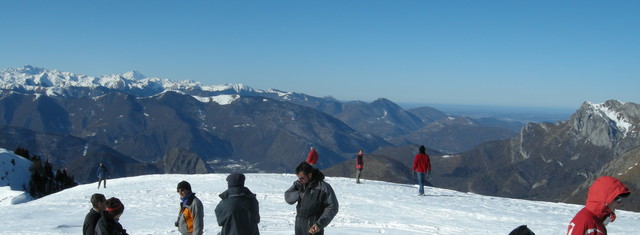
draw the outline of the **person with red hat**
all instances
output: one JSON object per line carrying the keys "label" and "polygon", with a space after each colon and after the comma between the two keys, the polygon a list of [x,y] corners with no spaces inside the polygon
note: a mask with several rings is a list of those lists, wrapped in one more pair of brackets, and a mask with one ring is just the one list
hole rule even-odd
{"label": "person with red hat", "polygon": [[589,189],[585,207],[579,211],[571,221],[568,228],[567,235],[606,235],[607,233],[606,225],[610,222],[614,221],[616,217],[615,212],[616,207],[621,203],[622,199],[630,195],[630,190],[616,178],[608,176],[602,176],[593,183]]}
{"label": "person with red hat", "polygon": [[117,198],[113,197],[106,200],[106,210],[102,212],[102,215],[97,224],[95,230],[95,234],[100,235],[129,235],[119,222],[119,219],[123,213],[125,208],[121,201]]}

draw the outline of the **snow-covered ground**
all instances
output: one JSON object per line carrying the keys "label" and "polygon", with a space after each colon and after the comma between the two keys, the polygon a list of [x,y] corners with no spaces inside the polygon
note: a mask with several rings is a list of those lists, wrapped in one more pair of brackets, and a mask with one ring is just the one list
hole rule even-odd
{"label": "snow-covered ground", "polygon": [[5,186],[10,186],[11,189],[16,190],[23,190],[28,191],[29,187],[30,175],[29,169],[32,164],[32,162],[5,149],[0,148],[0,187]]}
{"label": "snow-covered ground", "polygon": [[[340,204],[340,211],[326,230],[326,234],[505,234],[520,225],[525,224],[537,234],[565,234],[569,222],[581,206],[568,204],[530,201],[483,196],[430,187],[426,188],[427,196],[421,197],[417,195],[417,186],[365,180],[363,184],[355,184],[355,179],[330,177],[326,180],[333,186]],[[20,193],[13,192],[4,187],[0,188],[0,219],[2,223],[0,234],[80,234],[84,217],[90,208],[89,198],[95,192],[103,193],[107,197],[118,197],[126,206],[120,221],[130,234],[178,234],[174,224],[178,213],[179,199],[175,186],[182,180],[190,181],[194,192],[204,202],[205,216],[205,234],[217,234],[220,230],[216,223],[214,209],[220,200],[218,194],[227,189],[226,174],[207,174],[203,175],[150,175],[109,180],[106,189],[96,189],[97,183],[78,186],[37,200],[15,205],[3,202]],[[284,192],[296,178],[294,174],[247,174],[246,186],[256,193],[260,204],[261,222],[259,226],[261,234],[294,234],[295,207],[284,202]],[[640,229],[640,213],[618,211],[618,219],[607,227],[610,234],[636,234]]]}

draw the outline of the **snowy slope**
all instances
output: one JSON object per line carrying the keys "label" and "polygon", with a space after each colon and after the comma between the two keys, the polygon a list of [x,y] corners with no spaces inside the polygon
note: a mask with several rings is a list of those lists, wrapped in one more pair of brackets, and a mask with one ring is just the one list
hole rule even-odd
{"label": "snowy slope", "polygon": [[32,163],[32,162],[20,156],[13,154],[13,152],[10,152],[5,149],[0,148],[0,187],[5,186],[10,186],[11,189],[20,191],[24,190],[28,191],[29,187],[30,175],[29,169]]}
{"label": "snowy slope", "polygon": [[[521,224],[526,224],[537,234],[565,234],[568,223],[581,206],[568,204],[530,201],[482,196],[435,188],[426,188],[428,196],[418,197],[416,186],[373,181],[366,181],[362,184],[355,184],[352,178],[327,178],[336,192],[340,205],[340,211],[327,229],[328,234],[505,234]],[[217,234],[220,230],[216,224],[214,209],[220,200],[218,194],[226,189],[225,174],[208,174],[204,175],[150,175],[110,180],[106,189],[96,189],[97,184],[82,185],[33,201],[16,205],[0,205],[0,221],[20,221],[3,224],[0,234],[79,234],[85,214],[90,210],[89,197],[98,191],[108,197],[114,196],[121,199],[126,208],[120,221],[130,234],[177,234],[174,222],[177,216],[179,199],[176,190],[176,184],[183,179],[191,182],[193,190],[204,203],[205,213],[205,234]],[[248,174],[246,185],[256,194],[260,204],[261,222],[259,226],[261,234],[293,234],[293,225],[295,218],[295,207],[284,202],[284,192],[296,178],[293,174]],[[619,211],[617,220],[609,226],[609,234],[635,234],[640,228],[640,213]],[[7,197],[6,192],[0,189],[0,197]]]}

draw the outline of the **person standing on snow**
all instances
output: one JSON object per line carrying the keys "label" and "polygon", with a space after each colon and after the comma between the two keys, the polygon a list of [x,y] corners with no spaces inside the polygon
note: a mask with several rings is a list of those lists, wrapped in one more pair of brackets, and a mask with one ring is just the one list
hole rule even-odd
{"label": "person standing on snow", "polygon": [[356,157],[356,183],[359,184],[360,184],[360,178],[364,163],[363,158],[363,150],[361,149],[360,148]]}
{"label": "person standing on snow", "polygon": [[424,196],[424,184],[426,180],[425,177],[430,174],[431,168],[429,156],[426,153],[426,149],[423,144],[419,148],[419,153],[415,156],[412,170],[417,173],[418,182],[419,186],[419,194],[420,196]]}
{"label": "person standing on snow", "polygon": [[104,183],[103,187],[106,188],[106,180],[108,172],[108,171],[105,165],[101,162],[97,170],[97,175],[99,180],[98,189],[99,189],[101,182],[104,181]]}
{"label": "person standing on snow", "polygon": [[616,178],[608,176],[602,176],[593,183],[589,189],[585,207],[579,211],[571,221],[568,228],[567,235],[606,235],[607,233],[606,225],[610,222],[614,221],[616,217],[615,212],[616,207],[621,203],[622,199],[630,195],[630,190]]}
{"label": "person standing on snow", "polygon": [[306,162],[310,164],[311,166],[316,167],[316,166],[318,159],[318,154],[313,146],[309,148],[311,149],[310,150],[308,154]]}
{"label": "person standing on snow", "polygon": [[238,173],[232,173],[226,178],[229,189],[219,195],[221,199],[220,203],[216,206],[215,211],[218,225],[222,227],[221,235],[259,235],[258,224],[260,221],[259,208],[259,204],[255,196],[248,188],[244,186],[245,180],[245,175]]}
{"label": "person standing on snow", "polygon": [[95,234],[95,228],[97,223],[101,217],[102,212],[106,209],[106,197],[102,194],[96,193],[92,195],[90,200],[92,205],[92,209],[88,212],[85,218],[83,225],[83,235],[91,235]]}
{"label": "person standing on snow", "polygon": [[191,190],[191,185],[186,181],[181,181],[177,186],[177,191],[181,199],[179,215],[177,221],[175,222],[175,226],[178,227],[178,231],[183,235],[202,235],[203,233],[204,221],[203,223],[204,212],[203,205],[199,199],[195,195]]}
{"label": "person standing on snow", "polygon": [[284,194],[286,202],[291,205],[297,202],[296,210],[295,231],[295,235],[319,234],[320,235],[324,234],[324,229],[331,221],[339,211],[339,205],[335,194],[331,186],[324,181],[325,176],[318,169],[313,167],[308,162],[303,162],[297,166],[295,171],[298,179],[293,184]]}
{"label": "person standing on snow", "polygon": [[97,224],[95,230],[95,235],[129,235],[119,222],[119,219],[123,213],[125,207],[118,198],[112,197],[106,201],[106,210],[102,212],[102,215]]}

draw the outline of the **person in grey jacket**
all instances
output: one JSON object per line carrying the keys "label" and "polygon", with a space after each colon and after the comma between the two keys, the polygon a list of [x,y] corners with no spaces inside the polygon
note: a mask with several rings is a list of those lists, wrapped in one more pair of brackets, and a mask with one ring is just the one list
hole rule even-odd
{"label": "person in grey jacket", "polygon": [[191,185],[186,181],[181,181],[176,188],[181,200],[179,215],[177,221],[175,222],[175,226],[178,227],[179,232],[183,235],[203,235],[204,219],[204,211],[202,202],[199,200],[191,190]]}
{"label": "person in grey jacket", "polygon": [[259,208],[259,204],[255,196],[248,188],[244,186],[245,179],[245,175],[238,173],[232,173],[226,178],[229,189],[219,195],[222,200],[220,202],[215,209],[218,225],[222,227],[221,235],[259,235],[258,224],[260,221]]}
{"label": "person in grey jacket", "polygon": [[295,233],[297,235],[315,234],[324,235],[324,229],[331,221],[339,211],[339,205],[335,194],[332,188],[328,183],[324,181],[324,174],[306,162],[303,162],[296,167],[296,175],[298,179],[293,184],[285,193],[285,201],[289,204],[293,204],[297,202],[296,210]]}

